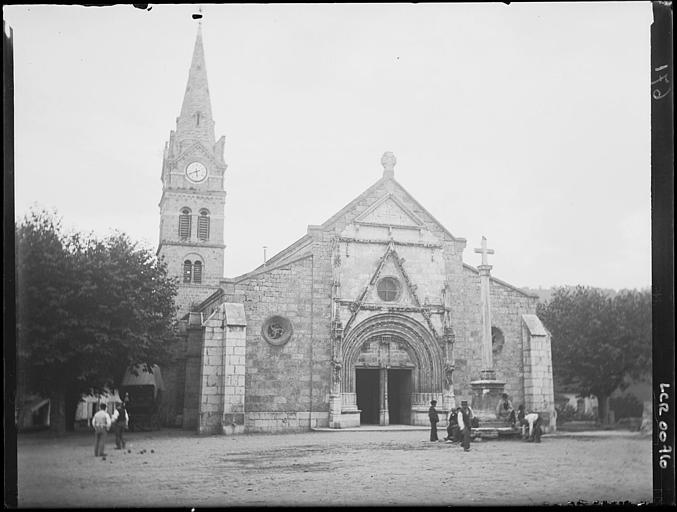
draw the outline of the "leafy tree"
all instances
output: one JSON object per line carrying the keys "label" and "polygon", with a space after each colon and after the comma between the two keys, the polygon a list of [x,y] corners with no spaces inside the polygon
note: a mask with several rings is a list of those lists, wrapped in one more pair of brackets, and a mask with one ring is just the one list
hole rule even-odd
{"label": "leafy tree", "polygon": [[608,421],[609,397],[616,388],[627,388],[626,376],[640,378],[650,370],[651,354],[651,295],[649,291],[623,290],[611,298],[603,291],[595,288],[578,286],[574,288],[558,288],[549,301],[538,306],[538,314],[552,335],[553,372],[556,386],[564,386],[584,396],[597,395],[599,402],[600,416],[604,422]]}
{"label": "leafy tree", "polygon": [[16,226],[17,252],[17,347],[18,370],[32,390],[52,398],[52,422],[57,430],[71,427],[76,405],[81,395],[119,386],[127,368],[138,362],[163,366],[172,359],[176,338],[175,304],[176,282],[167,276],[166,265],[147,250],[139,247],[123,234],[116,234],[102,240],[80,234],[66,235],[55,215],[44,211],[32,211]]}

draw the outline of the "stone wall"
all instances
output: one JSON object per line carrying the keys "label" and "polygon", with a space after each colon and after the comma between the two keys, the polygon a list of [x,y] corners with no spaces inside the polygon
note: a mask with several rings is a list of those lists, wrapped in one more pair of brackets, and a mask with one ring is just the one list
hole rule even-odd
{"label": "stone wall", "polygon": [[[247,432],[300,429],[327,425],[330,370],[328,362],[328,320],[324,337],[318,331],[322,312],[318,310],[319,285],[313,287],[313,255],[307,255],[296,260],[253,273],[238,282],[224,285],[225,300],[243,302],[247,321],[245,396],[246,426]],[[293,333],[288,342],[280,346],[269,343],[262,335],[262,328],[266,320],[273,315],[285,317],[291,322]],[[313,323],[313,313],[316,317]]]}
{"label": "stone wall", "polygon": [[[504,343],[500,351],[493,353],[494,365],[497,380],[505,382],[505,391],[516,406],[524,401],[523,382],[524,371],[523,350],[522,314],[535,312],[537,300],[493,278],[490,282],[490,297],[492,320],[492,325],[499,328],[504,336]],[[456,368],[454,372],[454,386],[457,403],[462,399],[470,400],[471,394],[470,382],[479,379],[482,364],[481,351],[481,339],[480,276],[474,269],[464,266],[462,286],[452,301],[454,309],[454,326],[456,337],[454,349],[454,356]]]}
{"label": "stone wall", "polygon": [[217,291],[219,287],[206,285],[198,285],[180,284],[178,287],[175,302],[179,309],[177,314],[178,318],[181,318],[190,311],[191,304],[198,304],[206,299],[216,291]]}
{"label": "stone wall", "polygon": [[185,373],[183,400],[183,408],[181,422],[184,429],[196,430],[199,423],[199,418],[202,352],[203,348],[203,338],[204,332],[203,323],[204,317],[202,313],[194,312],[189,315],[188,323],[186,333],[186,347],[184,363]]}
{"label": "stone wall", "polygon": [[524,371],[522,354],[524,339],[522,335],[521,315],[527,313],[535,313],[537,299],[529,297],[522,293],[493,281],[491,287],[492,326],[499,328],[504,337],[504,343],[501,349],[493,352],[493,359],[497,380],[505,382],[504,392],[508,394],[515,407],[524,402],[524,383],[523,375]]}

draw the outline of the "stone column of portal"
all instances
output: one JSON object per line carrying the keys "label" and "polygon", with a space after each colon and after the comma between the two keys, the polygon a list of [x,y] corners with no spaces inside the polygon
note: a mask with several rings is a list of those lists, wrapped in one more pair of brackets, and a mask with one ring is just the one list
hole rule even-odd
{"label": "stone column of portal", "polygon": [[504,390],[505,382],[497,381],[493,365],[491,324],[490,287],[490,271],[492,267],[487,261],[487,254],[494,254],[493,250],[487,248],[486,238],[482,236],[482,244],[480,249],[474,249],[476,253],[482,253],[482,263],[478,268],[480,276],[481,296],[482,340],[481,339],[482,367],[480,373],[480,379],[471,382],[472,396],[472,408],[475,415],[481,421],[497,420],[495,409]]}
{"label": "stone column of portal", "polygon": [[454,331],[452,327],[451,316],[451,299],[450,286],[447,281],[442,291],[445,310],[444,315],[444,333],[443,337],[445,352],[445,384],[443,390],[443,408],[448,414],[451,410],[456,408],[456,404],[453,381],[453,373],[455,368],[453,351],[455,339]]}
{"label": "stone column of portal", "polygon": [[390,365],[390,336],[383,336],[379,343],[379,425],[389,425],[388,395],[388,369]]}
{"label": "stone column of portal", "polygon": [[338,300],[339,302],[341,296],[340,281],[341,259],[340,252],[340,245],[338,239],[334,239],[332,243],[332,275],[333,281],[331,299],[332,314],[331,315],[331,370],[332,374],[329,401],[329,428],[341,428],[342,424],[342,396],[341,392],[342,380],[342,362],[341,353],[343,333],[343,326],[341,321]]}
{"label": "stone column of portal", "polygon": [[389,425],[388,395],[387,391],[388,387],[388,372],[387,368],[380,367],[379,372],[379,393],[380,397],[379,416],[379,425]]}

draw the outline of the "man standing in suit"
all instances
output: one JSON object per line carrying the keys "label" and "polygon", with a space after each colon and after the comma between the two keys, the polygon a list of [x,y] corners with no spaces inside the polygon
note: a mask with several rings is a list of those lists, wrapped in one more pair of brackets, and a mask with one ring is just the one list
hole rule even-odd
{"label": "man standing in suit", "polygon": [[430,402],[431,406],[429,409],[429,418],[431,426],[430,441],[438,441],[437,428],[437,424],[439,421],[439,416],[435,408],[437,401],[433,400]]}
{"label": "man standing in suit", "polygon": [[461,408],[458,414],[458,425],[461,433],[462,439],[462,446],[465,451],[470,451],[470,446],[472,414],[470,409],[466,400],[461,401]]}

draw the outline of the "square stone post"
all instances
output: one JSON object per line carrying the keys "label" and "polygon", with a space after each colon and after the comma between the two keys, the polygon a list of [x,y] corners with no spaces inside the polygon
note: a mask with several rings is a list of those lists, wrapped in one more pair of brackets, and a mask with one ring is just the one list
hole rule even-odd
{"label": "square stone post", "polygon": [[546,432],[556,432],[556,416],[554,406],[554,394],[552,374],[551,344],[550,335],[536,315],[532,314],[523,314],[522,320],[524,379],[524,399],[526,411],[537,412],[541,416]]}
{"label": "square stone post", "polygon": [[223,416],[221,421],[222,433],[228,435],[243,433],[245,429],[245,390],[246,348],[246,321],[243,304],[234,303],[224,303],[225,316],[224,325],[226,332],[223,358],[224,362],[224,382],[223,386],[224,392]]}
{"label": "square stone post", "polygon": [[199,407],[199,418],[198,433],[211,434],[216,433],[231,434],[242,433],[245,429],[244,406],[245,382],[246,321],[243,304],[225,303],[220,305],[204,323],[204,335],[202,355],[202,366]]}

